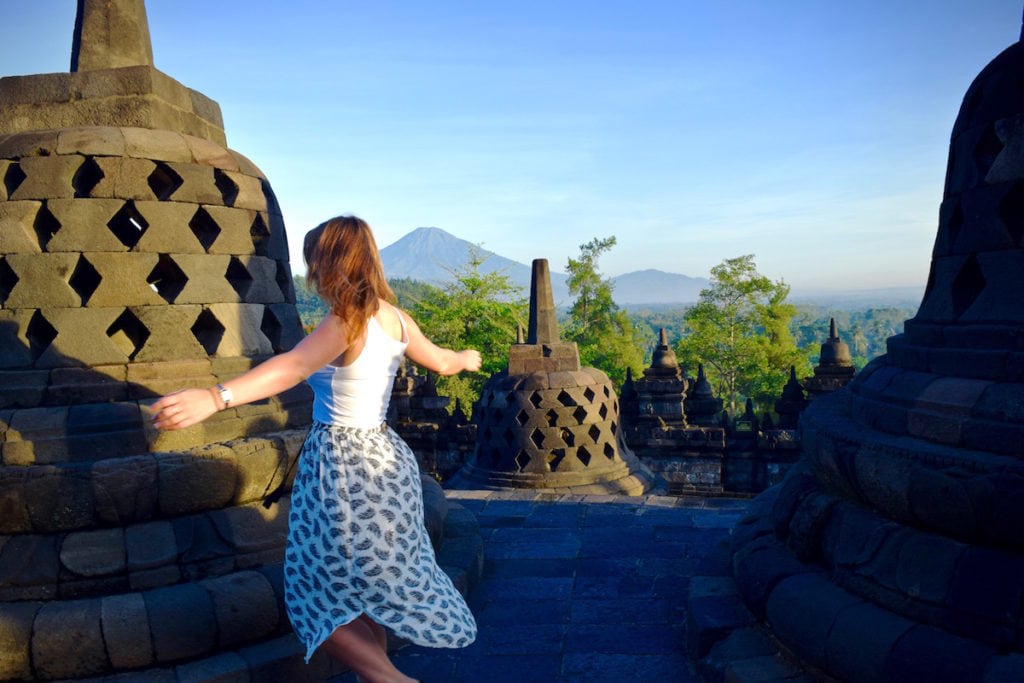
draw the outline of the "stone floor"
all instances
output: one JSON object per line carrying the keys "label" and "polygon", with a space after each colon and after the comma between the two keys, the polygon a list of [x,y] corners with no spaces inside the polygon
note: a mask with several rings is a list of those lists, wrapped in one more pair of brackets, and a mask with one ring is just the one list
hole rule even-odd
{"label": "stone floor", "polygon": [[[658,681],[684,682],[699,679],[686,655],[685,612],[691,577],[703,574],[703,563],[747,510],[748,500],[578,495],[545,495],[528,492],[450,491],[446,494],[477,515],[484,544],[484,574],[469,596],[480,629],[476,643],[460,651],[407,646],[392,655],[398,668],[426,683],[468,682],[519,683]],[[334,683],[354,683],[356,677],[350,674],[334,679]]]}

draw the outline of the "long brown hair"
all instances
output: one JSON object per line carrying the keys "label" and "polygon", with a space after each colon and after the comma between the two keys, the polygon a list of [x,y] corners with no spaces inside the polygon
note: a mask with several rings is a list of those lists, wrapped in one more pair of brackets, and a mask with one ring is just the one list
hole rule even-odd
{"label": "long brown hair", "polygon": [[304,240],[303,254],[307,267],[306,282],[308,287],[315,290],[347,326],[347,341],[350,345],[361,336],[371,316],[377,312],[380,298],[394,303],[396,298],[385,278],[378,249],[368,224],[355,216],[339,216],[326,221],[307,233]]}

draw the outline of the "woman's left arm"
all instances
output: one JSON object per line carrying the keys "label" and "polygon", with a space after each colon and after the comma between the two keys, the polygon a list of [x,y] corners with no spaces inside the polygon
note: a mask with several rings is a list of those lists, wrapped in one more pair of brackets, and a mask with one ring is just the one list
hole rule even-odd
{"label": "woman's left arm", "polygon": [[476,372],[480,370],[482,362],[481,354],[476,349],[466,349],[460,351],[439,347],[426,337],[412,318],[404,312],[399,312],[406,324],[406,331],[409,341],[406,351],[407,357],[426,369],[442,375],[452,375],[464,371]]}

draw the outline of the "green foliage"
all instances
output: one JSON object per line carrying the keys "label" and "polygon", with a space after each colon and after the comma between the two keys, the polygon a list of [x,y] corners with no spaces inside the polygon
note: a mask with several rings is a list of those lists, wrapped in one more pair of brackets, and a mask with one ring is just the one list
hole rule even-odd
{"label": "green foliage", "polygon": [[293,283],[296,299],[296,305],[302,325],[307,334],[318,325],[328,311],[327,306],[315,291],[307,289],[304,276],[293,276]]}
{"label": "green foliage", "polygon": [[483,355],[482,371],[476,374],[437,378],[439,393],[462,400],[464,409],[469,410],[490,374],[504,369],[507,364],[509,347],[515,342],[518,325],[524,325],[528,315],[528,304],[520,288],[512,283],[506,274],[498,272],[482,273],[480,267],[485,259],[477,249],[473,249],[466,264],[451,273],[453,280],[440,288],[429,287],[419,291],[420,298],[412,300],[409,310],[427,336],[439,345],[456,349],[475,348]]}
{"label": "green foliage", "polygon": [[872,359],[886,352],[886,342],[888,338],[902,332],[904,321],[916,315],[916,308],[908,306],[894,306],[874,308],[850,309],[805,304],[797,307],[797,313],[792,322],[793,333],[799,345],[808,348],[810,363],[817,364],[821,343],[827,339],[830,317],[836,320],[839,336],[850,348],[853,365],[861,369]]}
{"label": "green foliage", "polygon": [[580,247],[579,259],[569,258],[567,266],[569,293],[575,298],[570,308],[564,338],[577,343],[582,364],[600,369],[608,375],[617,386],[621,386],[628,366],[636,374],[642,372],[643,364],[642,338],[629,317],[613,300],[613,285],[609,278],[602,277],[598,269],[598,258],[615,245],[617,239],[613,236],[605,239],[596,238]]}
{"label": "green foliage", "polygon": [[789,287],[782,281],[773,281],[757,272],[753,254],[724,260],[712,269],[710,286],[701,291],[700,300],[684,315],[684,334],[676,350],[681,363],[692,368],[703,362],[709,379],[716,388],[718,395],[725,400],[730,413],[735,414],[743,399],[750,397],[763,408],[769,406],[780,394],[791,365],[796,366],[798,376],[805,376],[811,373],[807,352],[798,348],[789,329],[789,324],[797,309],[787,301]]}

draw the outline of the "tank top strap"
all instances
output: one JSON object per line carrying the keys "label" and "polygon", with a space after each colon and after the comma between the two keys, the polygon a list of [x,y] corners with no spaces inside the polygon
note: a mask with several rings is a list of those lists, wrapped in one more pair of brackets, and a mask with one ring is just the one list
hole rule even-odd
{"label": "tank top strap", "polygon": [[401,333],[401,343],[407,343],[409,341],[407,332],[406,325],[402,312],[395,306],[389,302],[389,304],[395,313],[400,323]]}

